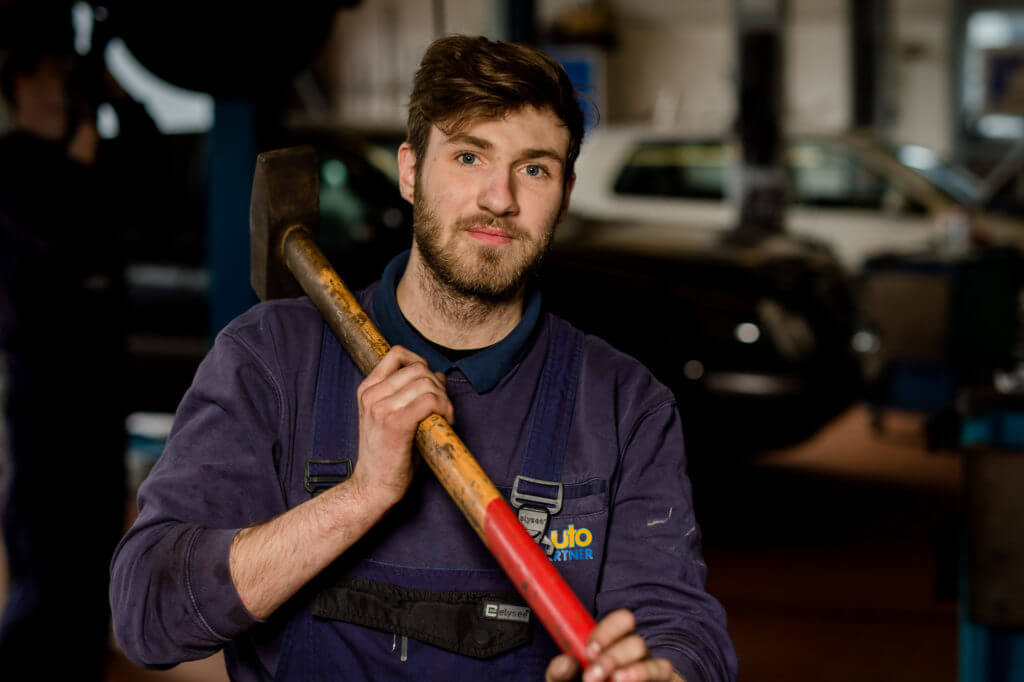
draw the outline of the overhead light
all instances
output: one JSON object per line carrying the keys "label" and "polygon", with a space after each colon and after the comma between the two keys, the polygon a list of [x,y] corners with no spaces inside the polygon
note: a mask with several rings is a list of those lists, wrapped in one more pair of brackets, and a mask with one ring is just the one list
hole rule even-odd
{"label": "overhead light", "polygon": [[120,130],[119,119],[115,110],[109,103],[104,102],[97,108],[97,129],[102,139],[112,139],[117,137]]}
{"label": "overhead light", "polygon": [[741,342],[747,344],[752,344],[759,340],[761,333],[760,329],[755,323],[745,322],[738,325],[735,329],[735,337]]}
{"label": "overhead light", "polygon": [[983,136],[991,138],[1018,138],[1024,135],[1024,117],[1005,114],[991,114],[983,116],[979,119],[976,125],[978,130]]}
{"label": "overhead light", "polygon": [[184,90],[168,83],[154,75],[134,57],[120,38],[114,38],[106,45],[105,60],[110,73],[129,95],[144,105],[159,130],[164,134],[183,133],[206,133],[212,128],[214,107],[213,98],[208,94]]}
{"label": "overhead light", "polygon": [[859,330],[853,336],[851,340],[851,344],[854,350],[859,353],[868,353],[877,349],[879,344],[878,337],[872,332],[865,330]]}
{"label": "overhead light", "polygon": [[1010,13],[995,11],[980,11],[972,14],[968,20],[967,32],[970,45],[978,49],[1003,48],[1013,44],[1013,24],[1010,19]]}
{"label": "overhead light", "polygon": [[336,187],[344,185],[347,180],[348,173],[346,165],[341,161],[337,159],[330,159],[323,163],[322,172],[322,176],[325,184],[332,187]]}
{"label": "overhead light", "polygon": [[71,8],[71,17],[74,34],[74,47],[76,52],[80,55],[85,55],[89,53],[91,49],[94,17],[92,9],[87,2],[81,1],[74,3]]}
{"label": "overhead light", "polygon": [[899,159],[904,165],[921,170],[929,170],[938,164],[938,159],[933,151],[925,147],[914,145],[906,145],[901,147],[898,153]]}

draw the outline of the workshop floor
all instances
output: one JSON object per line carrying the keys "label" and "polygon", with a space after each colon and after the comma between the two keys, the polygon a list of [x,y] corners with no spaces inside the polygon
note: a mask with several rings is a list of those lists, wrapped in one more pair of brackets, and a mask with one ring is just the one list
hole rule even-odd
{"label": "workshop floor", "polygon": [[[889,682],[953,682],[956,675],[956,610],[952,595],[952,563],[959,488],[959,461],[954,455],[925,453],[917,417],[888,413],[884,437],[872,432],[865,409],[851,409],[808,443],[747,462],[694,473],[698,516],[703,526],[711,590],[725,605],[741,664],[743,682],[849,682],[873,679]],[[116,652],[110,663],[109,682],[220,682],[227,679],[220,656],[160,672],[139,670]],[[0,571],[0,602],[6,577]]]}

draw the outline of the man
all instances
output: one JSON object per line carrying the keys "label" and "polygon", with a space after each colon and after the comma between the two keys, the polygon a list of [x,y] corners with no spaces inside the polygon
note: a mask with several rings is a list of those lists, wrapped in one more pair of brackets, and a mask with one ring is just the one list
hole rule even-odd
{"label": "man", "polygon": [[559,653],[433,477],[416,464],[411,442],[418,422],[435,411],[449,419],[498,487],[507,487],[513,504],[539,523],[538,537],[584,604],[602,617],[590,643],[586,680],[730,680],[737,667],[720,606],[703,590],[705,572],[684,469],[679,419],[671,394],[634,361],[540,310],[541,300],[529,279],[568,204],[582,132],[582,113],[564,69],[535,49],[457,36],[432,43],[416,75],[410,103],[408,139],[399,149],[400,189],[415,209],[413,249],[390,263],[378,284],[359,294],[369,313],[395,347],[363,381],[306,299],[259,304],[223,331],[182,403],[166,451],[139,493],[140,517],[114,556],[111,593],[117,637],[128,655],[142,664],[163,665],[207,655],[224,645],[229,673],[237,680],[350,679],[574,679],[580,672],[574,660]]}
{"label": "man", "polygon": [[75,634],[62,643],[60,656],[48,662],[47,671],[58,679],[102,680],[109,648],[108,561],[124,528],[124,422],[122,372],[124,361],[122,269],[111,218],[101,196],[97,166],[101,153],[93,110],[74,115],[80,92],[69,86],[74,62],[68,48],[25,36],[26,40],[8,53],[0,77],[4,98],[10,103],[15,129],[0,139],[0,342],[5,380],[4,427],[7,451],[2,517],[11,581],[0,627],[0,679],[20,680],[37,677],[40,663],[52,654],[55,625],[75,613]]}

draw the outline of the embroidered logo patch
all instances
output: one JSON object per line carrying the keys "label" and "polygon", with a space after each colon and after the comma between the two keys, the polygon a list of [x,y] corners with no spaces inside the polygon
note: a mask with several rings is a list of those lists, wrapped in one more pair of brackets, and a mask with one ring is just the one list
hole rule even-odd
{"label": "embroidered logo patch", "polygon": [[485,602],[483,610],[483,617],[487,619],[528,623],[530,615],[530,608],[525,606],[512,605],[493,602]]}
{"label": "embroidered logo patch", "polygon": [[563,561],[594,560],[593,549],[589,547],[593,541],[593,535],[589,528],[583,527],[577,528],[572,524],[563,530],[551,530],[548,538],[555,549],[551,560],[556,562]]}

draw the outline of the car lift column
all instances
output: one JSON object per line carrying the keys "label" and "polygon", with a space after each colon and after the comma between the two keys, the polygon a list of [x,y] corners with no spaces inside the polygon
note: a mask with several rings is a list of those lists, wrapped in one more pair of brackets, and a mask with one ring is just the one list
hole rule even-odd
{"label": "car lift column", "polygon": [[783,155],[782,110],[783,79],[782,56],[784,8],[785,0],[734,0],[738,55],[737,116],[734,133],[740,148],[741,159],[734,171],[732,191],[734,200],[738,202],[739,222],[730,239],[740,243],[755,243],[762,237],[784,231],[784,212],[787,182]]}
{"label": "car lift column", "polygon": [[888,92],[892,79],[887,77],[887,51],[890,12],[888,0],[851,0],[849,7],[852,69],[851,90],[852,100],[851,104],[852,124],[855,129],[880,129],[888,123],[890,103]]}
{"label": "car lift column", "polygon": [[207,258],[210,280],[209,292],[210,326],[210,340],[231,320],[257,302],[249,282],[249,255],[247,250],[238,246],[248,244],[249,234],[248,215],[254,163],[257,152],[258,105],[249,98],[215,99],[214,122],[208,140],[208,221]]}

